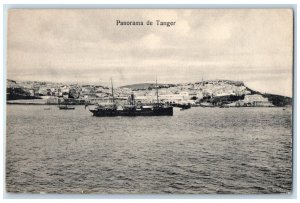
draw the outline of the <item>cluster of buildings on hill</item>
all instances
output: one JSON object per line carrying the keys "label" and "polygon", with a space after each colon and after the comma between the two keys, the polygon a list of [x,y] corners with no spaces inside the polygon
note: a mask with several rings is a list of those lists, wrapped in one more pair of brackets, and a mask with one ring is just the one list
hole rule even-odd
{"label": "cluster of buildings on hill", "polygon": [[[195,83],[180,84],[172,85],[159,85],[159,101],[166,103],[188,103],[194,105],[200,104],[204,100],[209,102],[209,99],[217,97],[236,96],[244,96],[243,100],[232,102],[225,105],[232,106],[243,106],[247,105],[258,106],[260,105],[267,106],[273,105],[265,98],[260,95],[251,95],[251,92],[244,86],[243,82],[226,80],[208,80]],[[68,85],[60,83],[36,82],[38,81],[30,82],[18,82],[11,80],[7,80],[7,88],[21,88],[31,96],[35,96],[43,98],[46,104],[55,104],[66,101],[76,104],[83,104],[87,102],[92,104],[99,103],[106,103],[111,101],[112,95],[112,89],[108,87],[99,85],[86,85],[72,84]],[[136,102],[147,103],[152,103],[157,101],[156,88],[140,88],[136,89],[130,88],[114,88],[114,97],[117,102],[122,103],[126,103],[130,95],[134,93]]]}

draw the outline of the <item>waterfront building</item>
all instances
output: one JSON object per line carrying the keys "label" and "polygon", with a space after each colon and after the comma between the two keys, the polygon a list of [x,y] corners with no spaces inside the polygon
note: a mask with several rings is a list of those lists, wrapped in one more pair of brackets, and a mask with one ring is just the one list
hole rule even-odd
{"label": "waterfront building", "polygon": [[243,101],[246,103],[261,102],[268,102],[268,98],[262,97],[264,96],[257,94],[253,94],[255,95],[245,95],[245,97]]}

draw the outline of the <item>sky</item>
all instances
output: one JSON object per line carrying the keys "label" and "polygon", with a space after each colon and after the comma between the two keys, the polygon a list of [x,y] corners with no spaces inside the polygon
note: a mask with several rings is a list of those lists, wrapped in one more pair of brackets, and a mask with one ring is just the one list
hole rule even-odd
{"label": "sky", "polygon": [[[245,85],[258,91],[288,96],[292,96],[293,42],[293,12],[287,9],[147,9],[11,9],[8,16],[7,41],[7,78],[15,80],[49,81],[54,82],[97,84],[108,85],[113,77],[114,86],[119,86],[137,83],[152,82],[157,78],[159,83],[176,83],[195,82],[203,80],[223,79],[243,81]],[[140,21],[145,22],[143,26],[116,26],[116,20],[125,21]],[[174,26],[156,26],[156,20],[167,22],[176,22]],[[153,26],[144,25],[148,20],[153,21]]]}

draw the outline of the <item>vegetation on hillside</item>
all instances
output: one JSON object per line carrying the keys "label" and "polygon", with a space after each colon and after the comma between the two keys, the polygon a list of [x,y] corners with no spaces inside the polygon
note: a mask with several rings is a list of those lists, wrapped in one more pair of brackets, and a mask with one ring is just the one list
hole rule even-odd
{"label": "vegetation on hillside", "polygon": [[29,92],[25,91],[23,88],[17,87],[19,88],[7,88],[7,100],[11,100],[28,99],[41,99],[40,97],[32,96],[31,96]]}

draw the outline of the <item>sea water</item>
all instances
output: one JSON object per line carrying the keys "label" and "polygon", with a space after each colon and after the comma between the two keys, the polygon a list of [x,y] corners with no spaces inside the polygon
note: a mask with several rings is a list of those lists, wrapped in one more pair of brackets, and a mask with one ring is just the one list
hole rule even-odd
{"label": "sea water", "polygon": [[50,106],[50,110],[45,110],[46,106],[16,105],[7,105],[6,146],[6,188],[7,192],[28,193],[53,193],[154,194],[170,193],[177,194],[194,194],[227,193],[240,194],[285,193],[290,192],[292,187],[292,108],[194,108],[183,111],[174,109],[174,116],[156,117],[93,117],[91,113],[82,106],[76,106],[76,110],[60,110],[55,106]]}

